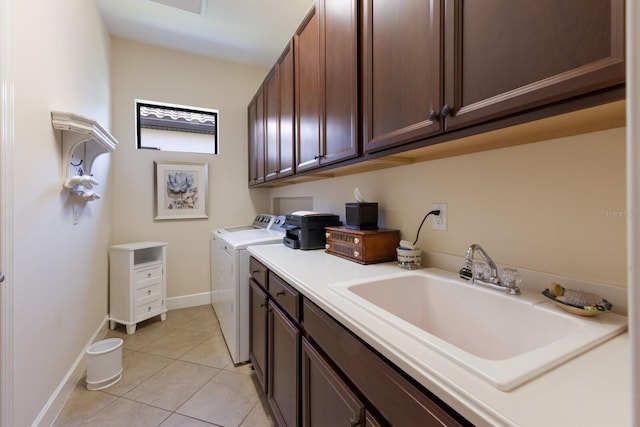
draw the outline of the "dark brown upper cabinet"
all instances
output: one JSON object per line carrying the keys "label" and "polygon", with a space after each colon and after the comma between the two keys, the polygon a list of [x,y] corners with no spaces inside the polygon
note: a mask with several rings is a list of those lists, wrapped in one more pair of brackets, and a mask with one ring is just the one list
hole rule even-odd
{"label": "dark brown upper cabinet", "polygon": [[424,138],[442,131],[441,124],[436,117],[443,105],[442,90],[442,66],[441,49],[442,43],[441,14],[441,0],[407,0],[400,2],[393,0],[363,0],[362,52],[363,92],[363,139],[364,151],[375,151],[382,148]]}
{"label": "dark brown upper cabinet", "polygon": [[363,56],[363,143],[365,152],[373,152],[381,149],[427,138],[432,135],[489,121],[625,83],[624,46],[624,0],[568,0],[560,2],[552,0],[497,0],[489,2],[454,0],[364,0],[362,42]]}
{"label": "dark brown upper cabinet", "polygon": [[359,156],[358,133],[358,11],[356,0],[318,0],[294,35],[295,57],[296,152],[296,171],[304,171]]}
{"label": "dark brown upper cabinet", "polygon": [[256,185],[265,182],[265,146],[264,95],[262,85],[248,106],[248,157],[249,185]]}
{"label": "dark brown upper cabinet", "polygon": [[293,40],[287,46],[277,62],[271,70],[264,82],[265,100],[265,127],[266,131],[265,138],[265,160],[266,164],[265,177],[267,181],[288,176],[294,174],[294,81]]}

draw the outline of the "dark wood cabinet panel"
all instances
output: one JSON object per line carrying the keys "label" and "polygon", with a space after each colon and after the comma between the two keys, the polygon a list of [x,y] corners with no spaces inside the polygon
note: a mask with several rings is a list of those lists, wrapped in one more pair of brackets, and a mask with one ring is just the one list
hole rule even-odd
{"label": "dark wood cabinet panel", "polygon": [[295,95],[296,117],[296,170],[300,171],[319,166],[319,149],[321,142],[321,101],[320,60],[320,33],[318,7],[314,5],[297,31],[294,36],[295,56]]}
{"label": "dark wood cabinet panel", "polygon": [[264,96],[262,86],[258,91],[248,107],[248,152],[249,163],[248,167],[249,173],[249,185],[255,185],[265,182],[265,139],[264,116]]}
{"label": "dark wood cabinet panel", "polygon": [[393,0],[363,0],[362,23],[363,144],[365,152],[374,151],[389,146],[421,139],[441,131],[441,124],[436,118],[435,113],[440,111],[442,104],[441,13],[441,0],[407,0],[400,2]]}
{"label": "dark wood cabinet panel", "polygon": [[410,0],[398,4],[392,0],[364,0],[362,41],[363,57],[362,77],[363,87],[363,145],[366,153],[427,138],[440,133],[480,124],[616,86],[625,83],[624,46],[624,0],[578,0],[558,1],[496,0],[488,2],[453,0],[438,1]]}
{"label": "dark wood cabinet panel", "polygon": [[263,84],[264,87],[265,107],[265,180],[271,180],[276,178],[279,171],[279,94],[280,90],[279,71],[277,65],[270,70]]}
{"label": "dark wood cabinet panel", "polygon": [[313,7],[294,36],[295,54],[295,62],[297,139],[296,144],[296,171],[307,170],[358,156],[358,111],[358,12],[356,0],[318,0]]}
{"label": "dark wood cabinet panel", "polygon": [[267,76],[263,85],[265,94],[265,127],[266,131],[265,138],[265,172],[267,181],[292,175],[294,171],[293,157],[294,147],[294,70],[292,40],[287,46],[279,59]]}
{"label": "dark wood cabinet panel", "polygon": [[277,305],[269,301],[268,357],[268,397],[270,405],[278,422],[281,427],[292,427],[298,425],[299,415],[299,363],[300,357],[299,330],[297,326],[289,320]]}
{"label": "dark wood cabinet panel", "polygon": [[278,177],[285,177],[291,175],[295,172],[294,165],[295,134],[294,131],[295,113],[294,94],[294,57],[293,40],[291,40],[285,49],[278,62],[279,76],[279,99],[280,103],[279,120],[279,156]]}
{"label": "dark wood cabinet panel", "polygon": [[451,113],[446,119],[446,130],[451,130],[625,83],[624,56],[624,0],[567,0],[560,2],[552,0],[497,0],[486,2],[447,0],[444,17],[445,33],[444,55],[445,59],[445,104],[451,107]]}
{"label": "dark wood cabinet panel", "polygon": [[275,301],[294,322],[299,322],[300,318],[300,296],[298,292],[278,276],[270,271],[268,275],[269,279],[269,294],[273,301]]}
{"label": "dark wood cabinet panel", "polygon": [[364,425],[365,405],[313,347],[307,340],[302,338],[302,361],[301,365],[302,375],[302,427],[343,426]]}
{"label": "dark wood cabinet panel", "polygon": [[250,360],[255,372],[264,392],[267,392],[268,386],[266,373],[267,363],[267,294],[258,284],[255,280],[249,279],[250,329],[250,340],[249,344]]}
{"label": "dark wood cabinet panel", "polygon": [[324,91],[324,131],[320,162],[321,165],[332,163],[359,155],[358,146],[359,125],[358,121],[359,107],[358,92],[358,9],[356,0],[318,0],[321,5],[322,19],[320,51],[324,63],[322,69],[321,78]]}

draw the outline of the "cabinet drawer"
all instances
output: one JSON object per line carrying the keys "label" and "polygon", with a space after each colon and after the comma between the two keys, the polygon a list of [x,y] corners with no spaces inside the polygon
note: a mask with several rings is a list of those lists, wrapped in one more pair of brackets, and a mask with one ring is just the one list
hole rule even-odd
{"label": "cabinet drawer", "polygon": [[162,265],[155,265],[157,266],[150,267],[138,268],[134,269],[134,282],[136,289],[148,286],[151,284],[160,283],[162,276]]}
{"label": "cabinet drawer", "polygon": [[137,288],[135,292],[135,296],[136,306],[144,305],[150,302],[161,298],[161,290],[162,288],[160,282],[143,288]]}
{"label": "cabinet drawer", "polygon": [[292,318],[297,321],[300,321],[299,293],[293,288],[280,278],[271,272],[269,272],[269,280],[268,284],[269,294],[274,301]]}
{"label": "cabinet drawer", "polygon": [[304,329],[310,339],[318,345],[344,374],[352,382],[391,425],[398,426],[413,426],[416,420],[422,420],[423,425],[437,425],[452,426],[465,425],[452,416],[456,412],[451,409],[445,410],[446,405],[427,391],[423,391],[412,384],[388,362],[364,344],[349,331],[323,311],[305,298],[303,304]]}
{"label": "cabinet drawer", "polygon": [[162,299],[156,299],[158,300],[148,302],[140,305],[136,305],[136,319],[139,319],[145,316],[157,314],[162,308]]}
{"label": "cabinet drawer", "polygon": [[250,273],[252,278],[261,286],[265,289],[267,289],[267,268],[261,263],[254,258],[252,256],[250,259]]}

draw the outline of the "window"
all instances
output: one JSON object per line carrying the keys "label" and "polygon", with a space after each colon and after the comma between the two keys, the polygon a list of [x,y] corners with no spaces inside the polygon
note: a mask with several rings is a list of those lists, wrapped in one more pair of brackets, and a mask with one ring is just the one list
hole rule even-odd
{"label": "window", "polygon": [[136,100],[137,149],[147,149],[195,153],[218,154],[218,111],[216,110],[176,105],[147,101]]}

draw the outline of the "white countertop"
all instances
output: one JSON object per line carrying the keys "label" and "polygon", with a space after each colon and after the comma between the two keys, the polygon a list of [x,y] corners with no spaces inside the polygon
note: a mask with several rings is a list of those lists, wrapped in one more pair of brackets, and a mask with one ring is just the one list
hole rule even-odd
{"label": "white countertop", "polygon": [[619,335],[602,344],[509,392],[503,392],[436,352],[422,346],[407,345],[401,349],[393,348],[388,338],[399,332],[379,318],[350,304],[345,298],[329,289],[327,285],[344,281],[378,276],[400,271],[395,263],[361,265],[326,253],[322,250],[303,251],[291,249],[281,244],[249,246],[249,252],[294,287],[470,421],[479,426],[521,426],[562,425],[598,426],[607,425],[624,426],[631,425],[630,368],[630,355],[628,333]]}

